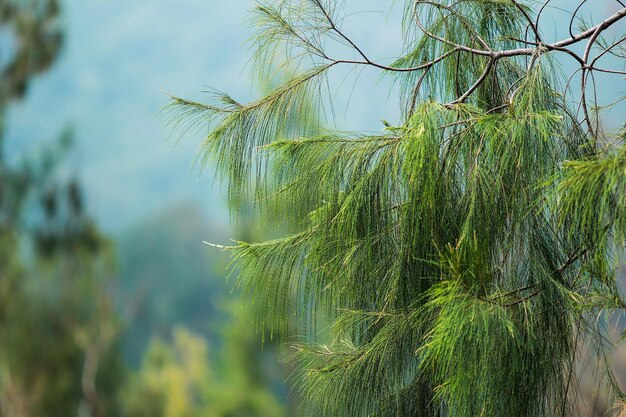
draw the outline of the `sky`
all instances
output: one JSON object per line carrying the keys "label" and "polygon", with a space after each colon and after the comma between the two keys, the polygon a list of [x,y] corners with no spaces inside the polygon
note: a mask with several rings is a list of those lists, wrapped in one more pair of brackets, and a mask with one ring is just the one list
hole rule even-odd
{"label": "sky", "polygon": [[[82,179],[91,211],[107,230],[116,231],[177,200],[189,200],[202,205],[212,217],[224,218],[225,210],[220,198],[213,190],[210,175],[201,175],[191,167],[201,137],[176,144],[168,138],[169,132],[158,112],[167,101],[166,90],[183,96],[199,90],[208,82],[233,88],[240,93],[242,89],[237,77],[232,77],[232,69],[243,67],[246,61],[245,55],[237,52],[246,35],[238,28],[251,1],[235,0],[224,2],[157,0],[143,1],[91,0],[87,1],[66,1],[64,5],[64,22],[67,39],[62,55],[53,68],[33,83],[27,99],[12,108],[9,118],[8,140],[15,150],[28,150],[41,141],[53,138],[67,125],[75,130],[76,148],[72,156],[72,165]],[[226,15],[229,19],[215,18]]]}
{"label": "sky", "polygon": [[[166,92],[185,97],[200,98],[199,92],[209,87],[225,91],[242,102],[258,95],[245,69],[250,53],[245,41],[251,30],[246,21],[254,2],[249,0],[65,0],[63,18],[67,38],[62,55],[52,69],[35,80],[26,99],[10,108],[7,136],[9,153],[33,150],[40,142],[54,139],[64,127],[71,126],[75,132],[75,147],[70,164],[82,180],[90,210],[107,232],[117,233],[171,205],[187,202],[199,206],[213,224],[229,222],[221,187],[213,181],[210,167],[203,172],[193,163],[203,136],[201,132],[185,137],[178,143],[170,137],[166,121],[158,112],[167,102]],[[381,119],[397,122],[399,112],[389,85],[374,71],[365,71],[353,90],[353,83],[347,82],[336,93],[336,121],[325,121],[333,127],[375,130],[382,129]],[[396,14],[386,12],[391,1],[375,0],[349,1],[345,28],[360,45],[364,45],[370,55],[383,61],[399,51],[400,35]],[[615,1],[601,0],[589,11],[599,14],[614,8]],[[338,84],[352,74],[339,72],[333,79]],[[616,90],[615,85],[608,84],[603,91]]]}
{"label": "sky", "polygon": [[[203,135],[199,132],[175,143],[159,110],[168,102],[166,92],[186,97],[199,98],[197,93],[209,87],[217,88],[243,100],[257,95],[245,69],[250,53],[245,42],[251,30],[246,22],[253,4],[252,0],[230,0],[226,2],[213,0],[95,0],[83,1],[69,0],[64,3],[64,22],[67,39],[61,56],[52,69],[35,80],[26,99],[10,109],[7,136],[9,154],[35,149],[42,141],[54,139],[65,126],[71,126],[75,133],[75,147],[70,164],[82,180],[90,209],[106,230],[117,232],[168,205],[184,200],[201,205],[209,217],[218,222],[226,221],[228,217],[219,185],[214,183],[210,167],[202,175],[194,160]],[[353,124],[371,119],[387,99],[382,87],[376,97],[370,96],[356,102],[352,118]],[[389,39],[382,27],[378,34],[370,33],[380,47]]]}

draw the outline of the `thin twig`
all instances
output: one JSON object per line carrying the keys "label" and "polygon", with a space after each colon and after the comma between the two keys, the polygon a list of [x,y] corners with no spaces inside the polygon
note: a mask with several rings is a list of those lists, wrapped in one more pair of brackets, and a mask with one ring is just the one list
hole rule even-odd
{"label": "thin twig", "polygon": [[543,42],[541,36],[539,32],[538,25],[533,22],[533,21],[528,13],[523,6],[520,5],[517,1],[513,0],[511,0],[511,1],[514,5],[524,16],[528,22],[528,24],[533,31],[535,35],[535,40],[540,44],[544,43]]}
{"label": "thin twig", "polygon": [[463,102],[479,87],[489,74],[494,64],[497,60],[497,58],[491,58],[487,63],[480,77],[476,81],[465,93],[455,100],[447,104],[446,103],[446,107],[451,107],[455,105]]}

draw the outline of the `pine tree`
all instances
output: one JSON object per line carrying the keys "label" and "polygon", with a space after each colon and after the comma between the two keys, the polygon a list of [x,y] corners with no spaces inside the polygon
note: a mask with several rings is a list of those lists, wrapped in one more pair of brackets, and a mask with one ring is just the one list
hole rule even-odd
{"label": "pine tree", "polygon": [[[625,35],[604,38],[626,21],[626,6],[599,22],[574,30],[582,4],[573,5],[568,37],[554,41],[544,12],[552,5],[512,0],[408,0],[403,8],[403,54],[390,64],[375,60],[342,29],[342,0],[280,0],[259,2],[254,12],[253,67],[262,79],[271,78],[274,61],[286,53],[285,65],[296,74],[260,99],[243,105],[225,93],[214,93],[205,103],[173,97],[169,108],[172,124],[180,133],[210,124],[199,159],[205,164],[215,160],[219,174],[228,180],[228,200],[235,215],[248,194],[254,195],[260,218],[282,218],[289,234],[276,240],[230,246],[238,285],[254,306],[256,322],[272,336],[281,335],[295,314],[303,337],[295,356],[304,373],[299,385],[307,400],[306,409],[312,416],[570,416],[576,403],[582,342],[601,368],[598,384],[607,383],[617,400],[625,400],[607,363],[606,315],[624,308],[616,275],[626,235],[626,150],[623,130],[611,133],[602,130],[594,74],[614,74],[618,82],[626,73],[607,64],[607,56],[625,59]],[[378,134],[333,131],[315,132],[307,128],[324,112],[328,73],[338,66],[375,67],[399,86],[402,121]],[[580,65],[569,79],[560,74],[559,59],[564,56]],[[353,52],[345,57],[335,55],[347,49]]]}

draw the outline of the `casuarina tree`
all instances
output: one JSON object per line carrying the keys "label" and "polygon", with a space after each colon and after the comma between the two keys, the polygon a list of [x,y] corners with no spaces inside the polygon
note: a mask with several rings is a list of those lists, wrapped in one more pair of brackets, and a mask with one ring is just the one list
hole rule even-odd
{"label": "casuarina tree", "polygon": [[[618,289],[618,267],[626,235],[626,150],[623,129],[605,129],[595,78],[612,75],[616,87],[624,78],[625,38],[626,6],[618,0],[608,14],[592,23],[580,23],[584,3],[571,5],[571,19],[560,30],[546,17],[554,5],[518,0],[407,0],[402,8],[402,52],[393,62],[375,60],[342,24],[347,13],[341,0],[281,0],[258,2],[252,18],[255,30],[252,39],[254,75],[270,80],[278,58],[283,58],[292,76],[260,99],[244,104],[223,93],[213,92],[205,102],[173,97],[169,108],[173,127],[182,133],[192,128],[210,126],[199,157],[203,163],[215,163],[220,176],[228,181],[228,200],[235,216],[252,194],[259,218],[283,219],[283,238],[259,243],[238,243],[225,249],[232,253],[236,281],[253,305],[258,326],[271,336],[280,336],[295,319],[302,338],[295,346],[295,359],[302,369],[299,386],[306,400],[305,410],[313,416],[523,416],[527,417],[571,415],[577,402],[582,354],[598,361],[597,383],[611,388],[616,402],[624,399],[607,362],[607,316],[624,308]],[[373,67],[398,85],[401,121],[377,134],[311,129],[328,105],[326,90],[334,87],[331,73],[341,66]],[[577,65],[572,75],[560,69],[561,61]]]}

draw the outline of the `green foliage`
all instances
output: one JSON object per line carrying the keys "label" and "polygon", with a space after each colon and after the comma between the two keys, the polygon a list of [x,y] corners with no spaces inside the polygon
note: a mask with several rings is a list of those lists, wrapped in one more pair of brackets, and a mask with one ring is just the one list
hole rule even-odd
{"label": "green foliage", "polygon": [[585,238],[590,239],[595,242],[606,240],[610,233],[614,233],[616,242],[623,242],[626,235],[626,213],[623,209],[626,205],[626,148],[620,144],[612,146],[586,158],[568,161],[563,164],[563,168],[554,182],[555,187],[554,196],[562,223],[570,223],[571,231],[586,232]]}
{"label": "green foliage", "polygon": [[[230,329],[224,332],[223,346],[217,354],[210,355],[206,339],[181,327],[174,329],[171,343],[166,343],[157,339],[152,340],[137,374],[132,377],[122,396],[123,407],[129,417],[217,417],[221,416],[256,417],[268,416],[278,417],[284,414],[283,407],[267,386],[269,380],[261,373],[257,374],[251,370],[260,369],[259,364],[263,359],[257,349],[251,349],[254,333],[234,323],[229,323]],[[213,366],[214,362],[223,366]]]}
{"label": "green foliage", "polygon": [[160,341],[153,342],[145,355],[141,369],[124,392],[127,412],[129,416],[155,416],[170,417],[177,416],[186,417],[194,415],[194,411],[205,393],[203,384],[205,384],[209,375],[207,359],[207,346],[203,339],[183,329],[179,329],[174,332],[172,348]]}
{"label": "green foliage", "polygon": [[[3,282],[14,280],[10,296],[2,300],[10,300],[2,318],[0,337],[0,416],[66,416],[87,407],[100,416],[116,415],[117,384],[124,378],[124,370],[116,339],[118,325],[113,310],[112,300],[106,290],[107,283],[102,281],[111,274],[106,255],[98,255],[80,248],[68,253],[61,253],[42,261],[31,261],[37,265],[34,270],[22,269],[18,275],[3,275]],[[98,388],[91,392],[91,383]],[[91,374],[93,363],[96,373]]]}
{"label": "green foliage", "polygon": [[[388,65],[374,61],[341,30],[341,1],[324,0],[286,0],[259,4],[253,19],[257,29],[252,41],[256,74],[267,77],[270,64],[285,47],[285,65],[297,69],[294,77],[259,100],[245,106],[224,95],[216,106],[174,98],[169,109],[177,129],[211,125],[200,156],[203,164],[215,157],[219,171],[229,180],[229,202],[236,213],[246,192],[253,192],[262,218],[280,218],[289,235],[263,243],[241,243],[225,249],[233,254],[233,274],[252,304],[259,329],[283,336],[295,318],[301,339],[295,359],[304,371],[299,385],[307,400],[307,411],[313,416],[537,416],[570,415],[575,405],[581,339],[589,340],[601,370],[598,380],[610,384],[617,399],[623,398],[606,363],[605,334],[598,329],[597,313],[622,307],[614,271],[624,244],[624,149],[619,135],[602,135],[591,120],[583,93],[578,115],[565,95],[571,92],[559,73],[553,54],[564,51],[581,61],[584,87],[589,53],[600,33],[626,15],[624,9],[592,29],[554,43],[543,42],[538,9],[513,0],[409,1],[404,14],[404,54]],[[336,65],[372,66],[381,70],[400,86],[401,124],[374,135],[349,132],[306,133],[311,119],[310,86],[323,86],[322,79]],[[580,41],[588,42],[583,58],[567,47]],[[334,57],[341,48],[351,49],[355,58]],[[320,100],[320,112],[329,104]]]}

